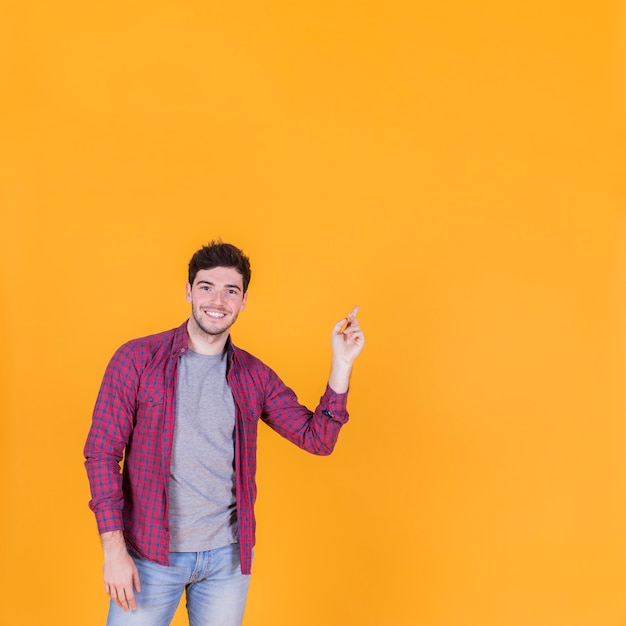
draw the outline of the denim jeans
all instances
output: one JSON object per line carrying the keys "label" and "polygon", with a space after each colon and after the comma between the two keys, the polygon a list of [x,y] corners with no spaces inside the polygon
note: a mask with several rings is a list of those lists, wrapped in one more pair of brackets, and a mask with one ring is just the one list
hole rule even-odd
{"label": "denim jeans", "polygon": [[166,626],[170,624],[185,589],[190,626],[240,626],[243,618],[250,577],[241,573],[238,543],[204,552],[170,552],[170,566],[166,567],[131,555],[138,569],[141,589],[140,593],[135,592],[137,607],[135,611],[125,612],[111,600],[107,622],[107,626]]}

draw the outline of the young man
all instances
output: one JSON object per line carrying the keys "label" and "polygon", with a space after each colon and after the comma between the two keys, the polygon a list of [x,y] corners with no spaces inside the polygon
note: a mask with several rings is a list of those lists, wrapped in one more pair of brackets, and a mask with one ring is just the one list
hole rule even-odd
{"label": "young man", "polygon": [[251,272],[248,258],[232,244],[212,242],[195,253],[190,262],[186,298],[191,305],[191,317],[179,328],[128,342],[117,351],[107,367],[95,407],[92,424],[84,450],[92,497],[89,507],[94,511],[104,550],[104,589],[111,599],[107,625],[161,626],[169,624],[185,589],[190,626],[233,626],[241,624],[247,595],[255,535],[254,515],[257,426],[259,418],[297,446],[317,455],[331,454],[342,426],[347,421],[346,400],[352,366],[365,341],[354,310],[334,326],[332,333],[332,365],[328,384],[316,410],[311,413],[267,365],[232,344],[229,330],[245,307]]}

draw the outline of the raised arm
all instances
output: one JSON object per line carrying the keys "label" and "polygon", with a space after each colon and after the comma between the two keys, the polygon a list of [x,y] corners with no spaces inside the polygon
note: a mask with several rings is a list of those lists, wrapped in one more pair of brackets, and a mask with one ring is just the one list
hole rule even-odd
{"label": "raised arm", "polygon": [[[357,307],[335,325],[332,332],[332,367],[328,385],[315,411],[311,411],[299,403],[294,391],[287,387],[273,371],[269,370],[263,396],[260,400],[262,408],[261,418],[281,435],[308,452],[320,455],[329,455],[333,450],[341,428],[348,420],[347,403],[347,394],[353,362],[361,351],[365,342],[363,333],[356,319]],[[242,406],[246,406],[246,397],[238,399]]]}

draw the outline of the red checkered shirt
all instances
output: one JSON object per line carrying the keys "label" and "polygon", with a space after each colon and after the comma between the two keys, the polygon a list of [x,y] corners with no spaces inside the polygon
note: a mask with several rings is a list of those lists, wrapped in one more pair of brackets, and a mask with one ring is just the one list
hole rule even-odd
{"label": "red checkered shirt", "polygon": [[[178,358],[189,349],[186,323],[176,329],[128,342],[117,351],[107,367],[94,410],[93,420],[84,451],[92,498],[89,505],[95,514],[99,533],[122,530],[128,547],[139,556],[163,565],[169,565],[169,517],[168,500],[170,465],[174,429]],[[250,574],[255,534],[254,505],[257,491],[255,480],[258,419],[262,420],[281,435],[305,450],[318,455],[327,455],[332,452],[342,426],[348,419],[346,408],[347,394],[336,394],[328,385],[316,410],[312,412],[299,403],[294,392],[284,384],[272,370],[258,359],[233,345],[229,338],[227,380],[232,391],[236,407],[235,449],[236,496],[242,573]]]}

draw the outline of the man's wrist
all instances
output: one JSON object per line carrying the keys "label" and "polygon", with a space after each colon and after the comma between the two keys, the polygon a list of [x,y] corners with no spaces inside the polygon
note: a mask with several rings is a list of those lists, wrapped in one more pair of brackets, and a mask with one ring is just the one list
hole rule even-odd
{"label": "man's wrist", "polygon": [[342,394],[347,392],[349,388],[350,377],[352,370],[352,364],[349,364],[344,361],[338,359],[338,360],[333,359],[330,376],[329,377],[329,386],[335,393]]}
{"label": "man's wrist", "polygon": [[117,530],[101,533],[101,539],[102,547],[105,554],[112,554],[123,551],[126,552],[126,545],[122,530]]}

